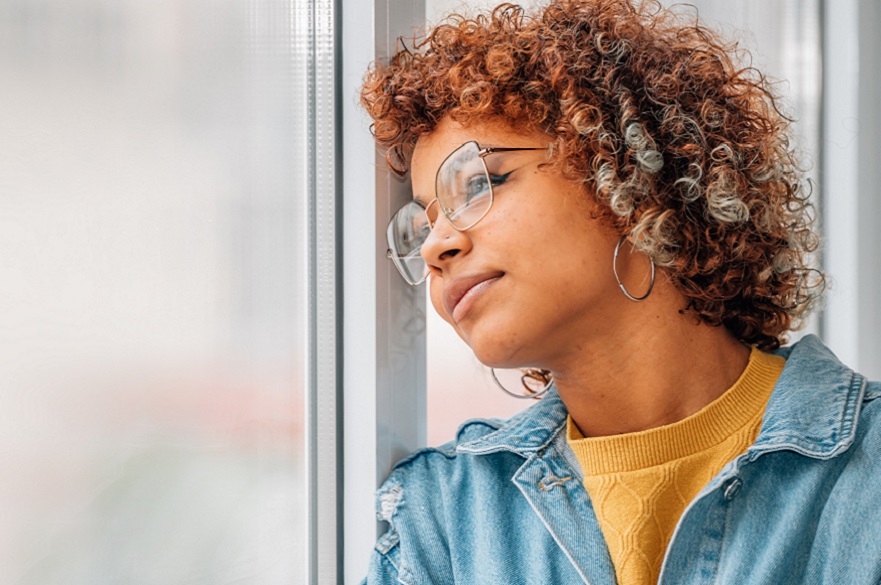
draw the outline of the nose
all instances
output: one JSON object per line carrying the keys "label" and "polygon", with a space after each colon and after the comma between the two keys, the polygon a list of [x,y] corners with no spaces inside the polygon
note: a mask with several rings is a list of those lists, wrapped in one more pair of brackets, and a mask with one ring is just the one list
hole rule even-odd
{"label": "nose", "polygon": [[439,213],[432,229],[422,246],[420,251],[422,257],[433,274],[441,274],[452,258],[468,252],[472,246],[471,238],[467,233],[454,228],[443,214]]}

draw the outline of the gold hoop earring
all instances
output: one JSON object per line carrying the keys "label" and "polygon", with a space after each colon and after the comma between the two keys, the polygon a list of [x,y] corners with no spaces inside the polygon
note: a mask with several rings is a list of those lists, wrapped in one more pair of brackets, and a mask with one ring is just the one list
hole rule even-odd
{"label": "gold hoop earring", "polygon": [[[545,375],[548,379],[546,383],[540,390],[533,394],[519,394],[512,392],[503,386],[497,377],[494,368],[490,368],[490,370],[493,380],[498,387],[507,394],[515,398],[522,399],[537,399],[543,396],[550,389],[553,384],[553,379],[549,374]],[[528,391],[532,391],[525,382],[524,378],[530,377],[528,373],[524,373],[521,377],[521,383]]]}
{"label": "gold hoop earring", "polygon": [[636,297],[630,294],[624,285],[621,281],[617,271],[617,260],[620,248],[627,236],[622,236],[619,240],[615,248],[613,258],[613,273],[620,288],[624,295],[629,299],[637,302],[645,300],[651,294],[655,281],[655,275],[656,269],[653,261],[650,257],[651,271],[650,283],[648,289],[644,295],[640,297]]}

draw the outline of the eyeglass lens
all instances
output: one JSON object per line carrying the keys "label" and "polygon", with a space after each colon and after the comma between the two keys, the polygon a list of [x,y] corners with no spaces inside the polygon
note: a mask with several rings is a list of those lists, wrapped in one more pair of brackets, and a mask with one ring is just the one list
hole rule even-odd
{"label": "eyeglass lens", "polygon": [[387,228],[387,239],[393,262],[407,282],[411,284],[418,284],[426,278],[428,273],[428,268],[421,256],[421,247],[431,230],[428,218],[423,207],[414,201],[401,208],[392,218]]}
{"label": "eyeglass lens", "polygon": [[436,180],[436,192],[438,203],[447,219],[459,230],[465,230],[472,226],[483,217],[491,205],[492,197],[490,178],[476,142],[468,142],[452,153],[440,167]]}
{"label": "eyeglass lens", "polygon": [[404,278],[411,284],[418,284],[427,278],[428,269],[420,254],[422,245],[428,236],[435,221],[438,206],[455,229],[464,230],[476,224],[488,211],[492,204],[492,186],[486,167],[480,155],[481,151],[476,142],[467,142],[451,153],[439,168],[436,179],[436,189],[437,205],[431,205],[428,212],[418,203],[414,201],[407,204],[394,215],[387,229],[387,237],[392,259]]}

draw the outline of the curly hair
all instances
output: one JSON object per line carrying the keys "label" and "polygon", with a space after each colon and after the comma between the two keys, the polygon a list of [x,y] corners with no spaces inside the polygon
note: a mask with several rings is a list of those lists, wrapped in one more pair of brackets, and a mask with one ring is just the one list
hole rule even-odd
{"label": "curly hair", "polygon": [[820,243],[812,228],[816,218],[788,132],[791,120],[781,113],[769,81],[756,69],[736,64],[747,53],[689,17],[651,2],[634,3],[629,0],[555,0],[532,15],[517,5],[505,4],[472,19],[455,14],[383,64],[374,64],[365,77],[360,100],[374,121],[371,129],[378,144],[387,148],[387,162],[394,171],[405,174],[417,138],[432,132],[447,115],[465,126],[490,119],[500,120],[515,128],[541,131],[552,137],[549,166],[583,186],[596,205],[595,216],[608,222],[621,235],[632,235],[637,248],[650,256],[688,301],[683,311],[711,326],[723,325],[740,340],[768,350],[781,346],[787,331],[797,328],[822,294],[825,276],[809,264]]}

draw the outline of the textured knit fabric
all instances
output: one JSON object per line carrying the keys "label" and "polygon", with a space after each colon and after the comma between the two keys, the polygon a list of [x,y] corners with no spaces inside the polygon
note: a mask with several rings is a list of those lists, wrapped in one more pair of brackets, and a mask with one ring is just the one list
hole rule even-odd
{"label": "textured knit fabric", "polygon": [[666,549],[679,519],[687,506],[727,463],[746,451],[758,435],[766,405],[785,364],[784,358],[753,349],[746,368],[734,385],[721,396],[697,413],[676,423],[645,431],[605,437],[584,438],[569,417],[567,427],[568,441],[584,472],[584,482],[609,549],[619,585],[637,585],[657,583]]}

